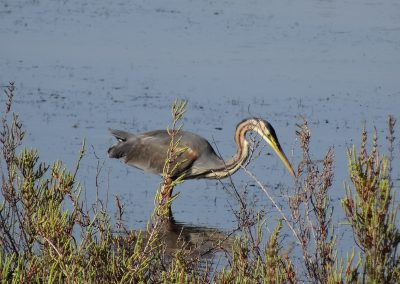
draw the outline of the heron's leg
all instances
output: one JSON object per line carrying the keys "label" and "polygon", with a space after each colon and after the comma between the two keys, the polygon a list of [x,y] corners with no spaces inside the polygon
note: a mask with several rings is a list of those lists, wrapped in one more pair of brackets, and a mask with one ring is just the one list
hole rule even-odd
{"label": "heron's leg", "polygon": [[167,201],[164,203],[167,203],[171,197],[172,196],[172,192],[173,188],[171,184],[172,184],[172,179],[168,177],[169,178],[165,178],[161,189],[161,193],[162,201]]}
{"label": "heron's leg", "polygon": [[165,180],[164,181],[161,190],[160,194],[159,207],[163,210],[159,213],[164,216],[170,218],[172,218],[172,214],[170,201],[172,194],[173,188],[172,183],[172,179],[168,177],[163,179]]}

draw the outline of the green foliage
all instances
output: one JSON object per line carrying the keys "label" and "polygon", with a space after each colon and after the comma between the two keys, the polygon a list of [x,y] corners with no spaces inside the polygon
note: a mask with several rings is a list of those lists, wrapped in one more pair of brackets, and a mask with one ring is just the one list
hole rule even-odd
{"label": "green foliage", "polygon": [[74,172],[68,171],[61,162],[55,162],[51,167],[39,161],[39,156],[36,150],[26,148],[19,151],[24,135],[19,117],[11,112],[14,87],[12,83],[6,91],[7,98],[6,109],[2,118],[2,130],[0,134],[2,180],[0,212],[0,279],[11,283],[54,282],[70,283],[74,282],[97,283],[119,282],[128,279],[132,282],[149,279],[149,270],[153,265],[155,257],[160,253],[156,250],[149,250],[145,256],[142,250],[143,239],[139,233],[129,232],[125,235],[113,234],[107,212],[97,209],[90,214],[84,210],[80,196],[82,189],[76,181],[76,175],[85,150],[85,144],[83,144]]}
{"label": "green foliage", "polygon": [[253,253],[251,240],[246,236],[236,238],[232,248],[232,257],[229,268],[225,268],[221,273],[217,275],[217,283],[292,283],[296,282],[295,277],[295,273],[293,265],[287,255],[282,252],[278,239],[283,224],[279,222],[274,231],[269,238],[263,249],[263,254]]}
{"label": "green foliage", "polygon": [[[371,151],[368,154],[367,147],[367,133],[364,128],[362,135],[362,142],[358,154],[354,146],[348,150],[349,162],[349,172],[352,185],[345,184],[346,196],[341,202],[345,210],[347,218],[352,228],[357,244],[362,251],[363,273],[363,278],[366,282],[373,283],[399,283],[400,279],[400,259],[397,253],[397,248],[400,241],[400,233],[396,223],[396,218],[398,207],[394,199],[393,185],[391,181],[390,162],[391,159],[386,156],[379,154],[378,147],[378,139],[376,131],[374,132]],[[393,132],[394,121],[391,116],[389,119],[389,157],[392,157],[392,144],[394,140]]]}
{"label": "green foliage", "polygon": [[344,268],[344,264],[343,261],[344,260],[336,261],[335,265],[336,266],[331,268],[329,274],[328,272],[326,282],[330,284],[339,283],[360,283],[359,274],[358,270],[360,265],[360,261],[359,261],[354,265],[353,263],[355,255],[354,249],[351,254],[346,256],[346,268]]}

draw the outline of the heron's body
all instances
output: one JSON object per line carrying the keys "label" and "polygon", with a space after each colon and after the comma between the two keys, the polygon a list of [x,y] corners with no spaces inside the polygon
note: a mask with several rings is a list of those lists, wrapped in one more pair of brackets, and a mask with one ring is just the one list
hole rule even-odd
{"label": "heron's body", "polygon": [[[109,149],[109,156],[112,158],[120,158],[127,164],[148,172],[162,175],[165,161],[167,157],[167,150],[170,145],[170,136],[166,130],[156,130],[135,135],[127,132],[110,129],[111,133],[120,141]],[[179,147],[183,147],[187,148],[178,159],[180,165],[178,169],[174,174],[175,177],[184,174],[185,179],[194,178],[213,177],[212,172],[218,170],[225,169],[225,163],[216,153],[208,141],[204,138],[196,134],[185,131],[180,131],[178,137],[180,138]]]}

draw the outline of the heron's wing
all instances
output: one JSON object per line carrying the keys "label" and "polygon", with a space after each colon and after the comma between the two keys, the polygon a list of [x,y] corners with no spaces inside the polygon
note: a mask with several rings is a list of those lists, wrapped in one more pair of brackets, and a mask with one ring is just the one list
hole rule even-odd
{"label": "heron's wing", "polygon": [[225,164],[224,160],[219,157],[215,152],[213,148],[212,148],[210,144],[209,147],[207,147],[203,150],[199,156],[194,162],[190,170],[191,172],[190,177],[193,178],[201,178],[207,176],[208,174],[212,174],[213,170],[224,168]]}
{"label": "heron's wing", "polygon": [[199,178],[203,177],[211,172],[216,169],[224,168],[225,164],[223,160],[215,151],[209,142],[204,138],[196,134],[188,132],[185,132],[182,138],[182,144],[188,146],[193,152],[188,151],[188,154],[195,154],[196,158],[191,165],[188,173],[186,178]]}
{"label": "heron's wing", "polygon": [[[168,149],[170,145],[170,140],[171,138],[165,130],[158,130],[141,134],[137,136],[137,141],[131,144],[131,148],[127,154],[125,161],[128,164],[139,168],[143,170],[159,174],[162,174],[167,156]],[[171,172],[175,167],[175,170],[172,174],[172,176],[178,176],[183,173],[187,172],[190,167],[197,158],[197,152],[184,142],[183,135],[182,136],[181,144],[178,147],[177,152],[180,154],[174,158],[169,166]]]}

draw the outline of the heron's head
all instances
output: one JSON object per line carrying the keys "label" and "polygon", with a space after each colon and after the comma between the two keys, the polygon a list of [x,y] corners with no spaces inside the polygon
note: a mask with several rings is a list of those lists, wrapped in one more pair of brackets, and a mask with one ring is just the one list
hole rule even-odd
{"label": "heron's head", "polygon": [[258,118],[253,118],[253,124],[252,122],[253,130],[255,131],[269,144],[276,153],[288,170],[293,177],[295,177],[295,173],[282,148],[281,147],[279,142],[275,131],[271,124],[265,120]]}

